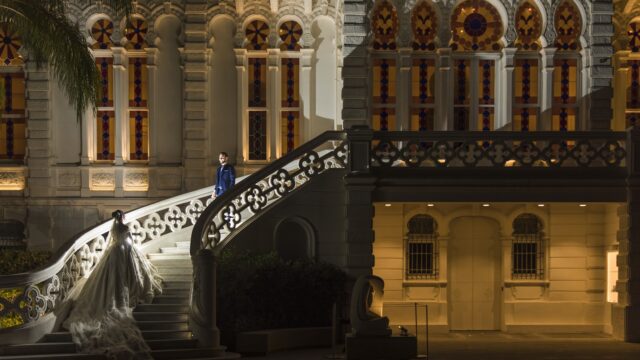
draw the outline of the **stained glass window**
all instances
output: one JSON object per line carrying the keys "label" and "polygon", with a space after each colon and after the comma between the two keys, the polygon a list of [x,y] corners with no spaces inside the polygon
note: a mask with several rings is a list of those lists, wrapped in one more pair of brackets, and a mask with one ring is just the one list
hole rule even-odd
{"label": "stained glass window", "polygon": [[534,58],[516,59],[514,74],[514,81],[513,120],[513,130],[520,131],[536,130],[539,105],[538,100],[538,75],[539,71],[538,60]]}
{"label": "stained glass window", "polygon": [[22,47],[22,42],[20,36],[16,32],[9,28],[8,24],[2,23],[0,26],[0,38],[2,39],[2,43],[0,43],[0,60],[3,65],[19,65],[23,63],[22,59],[18,53],[18,50]]}
{"label": "stained glass window", "polygon": [[4,85],[4,106],[1,110],[0,123],[0,159],[10,160],[13,162],[22,163],[24,159],[26,146],[25,132],[26,124],[25,101],[25,77],[21,69],[15,72],[4,72],[0,75]]}
{"label": "stained glass window", "polygon": [[111,37],[113,33],[114,29],[114,25],[110,20],[106,19],[101,19],[96,21],[93,25],[91,29],[91,34],[92,38],[96,41],[92,46],[92,48],[97,49],[109,49],[113,45]]}
{"label": "stained glass window", "polygon": [[266,59],[262,58],[249,58],[249,67],[248,71],[249,85],[248,89],[249,93],[249,107],[266,107],[266,91],[267,87],[266,74]]}
{"label": "stained glass window", "polygon": [[148,72],[146,62],[146,58],[135,57],[129,59],[129,66],[128,70],[129,80],[129,107],[142,108],[147,108],[148,92]]}
{"label": "stained glass window", "polygon": [[640,126],[640,74],[640,61],[636,60],[628,60],[628,72],[626,92],[626,122],[625,127],[634,126]]}
{"label": "stained glass window", "polygon": [[627,28],[627,32],[629,43],[629,50],[632,52],[640,52],[640,21],[633,21],[629,23]]}
{"label": "stained glass window", "polygon": [[246,42],[246,48],[249,50],[266,50],[268,47],[269,27],[264,21],[258,20],[254,20],[248,24],[245,30]]}
{"label": "stained glass window", "polygon": [[492,60],[480,60],[478,64],[478,72],[479,76],[478,89],[478,98],[479,128],[478,130],[487,131],[494,129],[494,116],[495,94],[495,62]]}
{"label": "stained glass window", "polygon": [[396,62],[392,59],[375,59],[373,66],[372,102],[374,110],[373,113],[373,128],[377,130],[396,130],[395,121],[396,85]]}
{"label": "stained glass window", "polygon": [[581,15],[575,4],[570,0],[563,0],[557,8],[555,13],[554,22],[556,33],[557,35],[555,44],[558,50],[563,51],[571,51],[580,49],[580,44],[579,39],[582,27],[581,22]]}
{"label": "stained glass window", "polygon": [[412,11],[411,18],[411,24],[413,35],[413,41],[412,45],[414,50],[425,51],[433,51],[435,48],[435,41],[437,33],[437,16],[431,5],[426,1],[422,1],[416,5]]}
{"label": "stained glass window", "polygon": [[129,74],[129,102],[129,140],[130,160],[148,160],[148,133],[149,123],[148,100],[148,72],[146,62],[146,58],[137,57],[129,58],[128,76]]}
{"label": "stained glass window", "polygon": [[149,147],[148,140],[148,134],[149,126],[148,111],[129,111],[129,123],[130,139],[129,143],[130,155],[130,160],[148,160],[148,151]]}
{"label": "stained glass window", "polygon": [[412,109],[411,118],[410,130],[415,131],[428,131],[434,129],[435,82],[435,60],[428,58],[417,58],[413,60],[411,72],[412,81],[411,88],[412,99],[411,104]]}
{"label": "stained glass window", "polygon": [[300,120],[299,72],[299,59],[295,58],[283,58],[281,61],[281,145],[281,153],[286,154],[299,146]]}
{"label": "stained glass window", "polygon": [[267,147],[266,143],[267,135],[267,74],[266,58],[249,58],[248,65],[248,105],[249,115],[248,134],[249,154],[248,156],[249,160],[267,160]]}
{"label": "stained glass window", "polygon": [[267,111],[249,111],[249,160],[267,160]]}
{"label": "stained glass window", "polygon": [[146,36],[148,31],[148,27],[147,23],[144,19],[138,18],[131,18],[127,23],[125,30],[125,36],[127,39],[126,47],[129,49],[140,50],[148,46],[146,42]]}
{"label": "stained glass window", "polygon": [[502,46],[500,42],[503,32],[503,25],[499,13],[493,6],[486,2],[481,0],[465,0],[456,7],[451,17],[452,37],[452,49],[462,51],[495,51],[500,50]]}
{"label": "stained glass window", "polygon": [[469,130],[470,118],[470,91],[471,87],[470,82],[470,60],[462,59],[457,59],[454,64],[454,130]]}
{"label": "stained glass window", "polygon": [[571,130],[575,130],[577,109],[577,59],[561,58],[554,61],[555,68],[554,70],[553,107],[552,130],[566,131]]}
{"label": "stained glass window", "polygon": [[515,42],[516,47],[520,50],[537,50],[541,47],[539,39],[542,32],[542,19],[537,7],[530,2],[526,1],[521,4],[518,9],[516,15],[516,20],[517,38]]}
{"label": "stained glass window", "polygon": [[383,0],[378,2],[373,12],[372,18],[373,42],[373,48],[376,50],[396,50],[396,38],[398,27],[398,20],[396,10],[392,3],[387,0]]}
{"label": "stained glass window", "polygon": [[299,43],[302,36],[303,32],[301,25],[294,21],[287,21],[282,24],[279,29],[279,36],[282,42],[279,48],[284,51],[295,51],[300,50],[301,47]]}
{"label": "stained glass window", "polygon": [[114,160],[115,156],[115,115],[113,111],[108,111],[98,110],[96,121],[96,137],[97,141],[96,143],[97,147],[96,160]]}

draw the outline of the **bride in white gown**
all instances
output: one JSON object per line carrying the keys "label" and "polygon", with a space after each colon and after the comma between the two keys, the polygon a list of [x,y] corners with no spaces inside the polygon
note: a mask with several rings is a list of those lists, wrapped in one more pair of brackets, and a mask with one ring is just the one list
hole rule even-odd
{"label": "bride in white gown", "polygon": [[111,240],[101,260],[87,280],[63,326],[69,330],[76,345],[81,353],[102,354],[112,359],[151,359],[150,350],[146,344],[132,314],[132,309],[140,302],[151,302],[154,296],[161,292],[161,280],[156,269],[149,261],[134,245],[127,226],[123,223],[124,213],[118,210],[113,213],[114,221],[110,234]]}

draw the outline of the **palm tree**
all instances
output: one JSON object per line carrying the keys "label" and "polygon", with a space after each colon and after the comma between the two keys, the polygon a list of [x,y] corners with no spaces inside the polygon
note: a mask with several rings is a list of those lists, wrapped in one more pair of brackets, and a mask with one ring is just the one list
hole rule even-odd
{"label": "palm tree", "polygon": [[[79,120],[86,109],[95,109],[99,86],[99,74],[93,58],[86,42],[85,35],[81,33],[78,25],[71,22],[66,16],[68,5],[72,0],[0,0],[0,24],[6,24],[13,31],[19,35],[30,59],[34,60],[38,67],[48,64],[52,73],[68,96],[70,104],[74,106]],[[118,14],[130,15],[133,7],[134,0],[75,0],[80,1],[101,3],[111,7]],[[4,94],[4,84],[0,84],[0,94]],[[0,46],[8,40],[0,38]],[[1,106],[4,99],[0,99]]]}

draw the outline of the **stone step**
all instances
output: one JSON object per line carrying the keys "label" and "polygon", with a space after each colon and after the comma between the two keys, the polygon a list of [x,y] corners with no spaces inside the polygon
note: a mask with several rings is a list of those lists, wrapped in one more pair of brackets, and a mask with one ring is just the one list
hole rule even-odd
{"label": "stone step", "polygon": [[193,272],[193,268],[190,263],[188,266],[180,266],[176,265],[172,266],[156,266],[158,273],[162,276],[176,274],[190,274],[190,276]]}
{"label": "stone step", "polygon": [[153,304],[173,304],[188,305],[190,300],[188,292],[187,294],[181,295],[172,296],[168,295],[164,295],[156,296],[153,300]]}
{"label": "stone step", "polygon": [[[182,255],[177,255],[183,257],[178,259],[162,259],[164,258],[152,259],[150,258],[151,262],[157,267],[175,267],[173,266],[182,267],[192,267],[192,263],[190,258],[187,258]],[[168,256],[165,254],[153,253],[164,256]]]}
{"label": "stone step", "polygon": [[165,254],[183,254],[190,255],[190,251],[189,248],[177,247],[162,247],[164,248],[160,248],[160,253]]}
{"label": "stone step", "polygon": [[181,349],[159,350],[152,351],[153,358],[157,360],[187,359],[196,360],[211,360],[234,359],[240,358],[239,354],[231,353],[225,353],[221,356],[215,356],[216,352],[216,349],[210,348],[195,348],[193,349]]}
{"label": "stone step", "polygon": [[39,354],[35,355],[22,355],[4,356],[0,355],[0,360],[34,360],[55,359],[59,359],[64,360],[68,359],[73,360],[106,360],[107,358],[101,355],[94,355],[75,353],[62,353],[58,354],[49,354],[43,355]]}
{"label": "stone step", "polygon": [[197,340],[193,339],[156,339],[146,341],[149,346],[152,350],[159,350],[188,349],[192,349],[197,347]]}
{"label": "stone step", "polygon": [[74,343],[70,342],[48,342],[46,343],[22,344],[14,345],[10,345],[3,348],[3,355],[36,355],[51,354],[76,353],[76,347]]}
{"label": "stone step", "polygon": [[133,312],[134,319],[139,322],[148,322],[165,321],[188,322],[188,312],[156,312],[150,311],[148,312]]}
{"label": "stone step", "polygon": [[147,255],[149,256],[148,257],[155,265],[157,260],[178,260],[187,261],[191,262],[191,258],[189,254],[161,253],[151,253]]}
{"label": "stone step", "polygon": [[[144,340],[161,339],[191,339],[191,332],[188,330],[168,330],[154,329],[152,330],[143,330],[142,332]],[[51,332],[53,333],[46,334],[43,340],[44,343],[59,343],[72,342],[72,337],[70,332]]]}
{"label": "stone step", "polygon": [[189,305],[169,304],[138,304],[134,310],[134,312],[152,312],[159,313],[168,312],[172,313],[179,312],[183,312],[185,313],[189,311]]}
{"label": "stone step", "polygon": [[188,322],[185,315],[185,320],[183,321],[137,321],[136,323],[138,327],[142,330],[169,330],[184,331],[189,330]]}
{"label": "stone step", "polygon": [[183,282],[192,282],[193,277],[192,274],[169,274],[167,275],[162,275],[163,281],[166,282],[182,281]]}
{"label": "stone step", "polygon": [[190,291],[192,282],[191,278],[187,281],[183,280],[178,281],[172,280],[164,280],[163,283],[163,289],[180,289],[186,291]]}
{"label": "stone step", "polygon": [[192,241],[178,241],[175,243],[176,247],[183,248],[190,248],[191,242]]}
{"label": "stone step", "polygon": [[189,296],[190,292],[190,290],[189,289],[171,288],[166,288],[166,287],[162,289],[162,295],[175,296],[183,295],[184,296]]}

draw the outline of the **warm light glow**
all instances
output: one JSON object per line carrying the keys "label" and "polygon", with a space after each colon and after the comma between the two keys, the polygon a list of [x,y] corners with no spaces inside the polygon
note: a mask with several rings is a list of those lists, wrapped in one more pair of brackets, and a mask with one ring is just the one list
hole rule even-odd
{"label": "warm light glow", "polygon": [[579,204],[580,207],[585,207],[588,205],[586,204]]}
{"label": "warm light glow", "polygon": [[435,205],[432,203],[428,203],[427,205],[428,207],[432,207]]}
{"label": "warm light glow", "polygon": [[516,160],[512,159],[506,161],[504,166],[507,167],[512,167],[516,165]]}
{"label": "warm light glow", "polygon": [[617,261],[618,251],[607,251],[607,287],[606,291],[607,297],[607,302],[616,303],[618,302],[618,293],[616,289],[616,285],[618,278],[618,270]]}
{"label": "warm light glow", "polygon": [[390,203],[386,203],[385,206],[386,207],[391,207],[391,204]]}
{"label": "warm light glow", "polygon": [[4,168],[0,169],[0,191],[20,191],[25,189],[25,169],[20,167],[16,168]]}
{"label": "warm light glow", "polygon": [[543,207],[546,205],[544,204],[538,204],[538,207]]}
{"label": "warm light glow", "polygon": [[490,204],[486,203],[481,205],[484,207],[490,207]]}

